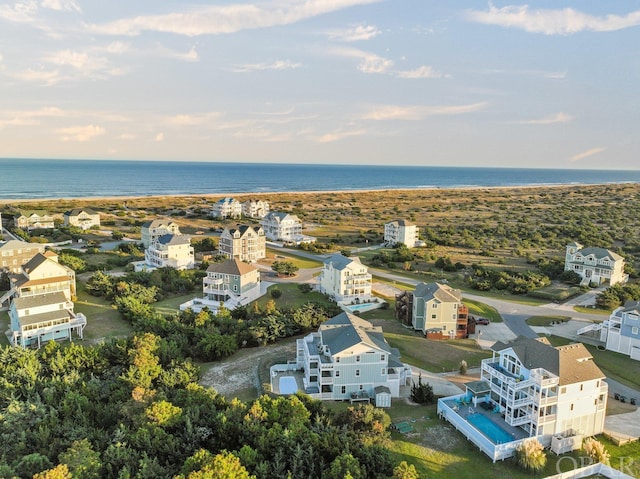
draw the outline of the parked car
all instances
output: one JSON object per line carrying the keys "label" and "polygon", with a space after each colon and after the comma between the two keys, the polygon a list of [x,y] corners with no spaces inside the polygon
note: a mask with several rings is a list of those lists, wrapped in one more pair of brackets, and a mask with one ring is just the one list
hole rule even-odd
{"label": "parked car", "polygon": [[476,325],[488,325],[490,324],[490,320],[487,318],[480,317],[476,317],[475,319]]}

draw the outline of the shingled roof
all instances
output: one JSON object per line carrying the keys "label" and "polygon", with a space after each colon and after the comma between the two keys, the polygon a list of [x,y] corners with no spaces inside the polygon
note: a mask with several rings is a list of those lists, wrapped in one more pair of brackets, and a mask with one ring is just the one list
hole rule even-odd
{"label": "shingled roof", "polygon": [[459,289],[454,289],[449,286],[434,282],[432,283],[422,283],[416,286],[414,293],[414,297],[418,297],[423,298],[426,302],[432,299],[436,299],[441,302],[455,302],[457,303],[462,301],[462,293]]}
{"label": "shingled roof", "polygon": [[352,263],[356,263],[361,264],[360,258],[356,257],[347,257],[339,253],[336,253],[327,258],[323,261],[325,265],[332,265],[334,269],[338,270],[342,270]]}
{"label": "shingled roof", "polygon": [[226,274],[240,276],[244,275],[253,271],[257,271],[257,268],[249,264],[240,261],[234,258],[225,261],[221,263],[215,263],[210,265],[207,269],[207,273],[213,273]]}
{"label": "shingled roof", "polygon": [[328,320],[319,327],[319,331],[321,335],[323,344],[328,346],[332,355],[334,355],[351,348],[357,345],[362,344],[368,347],[381,350],[392,353],[392,349],[384,340],[382,328],[378,327],[374,327],[371,323],[349,313],[343,312],[338,315]]}

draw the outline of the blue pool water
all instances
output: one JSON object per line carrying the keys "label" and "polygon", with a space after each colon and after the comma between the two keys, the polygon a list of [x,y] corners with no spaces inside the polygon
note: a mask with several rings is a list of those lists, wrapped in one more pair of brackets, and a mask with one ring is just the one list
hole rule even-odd
{"label": "blue pool water", "polygon": [[298,390],[297,383],[295,378],[291,376],[283,376],[279,378],[279,386],[280,394],[284,395],[291,394],[295,394]]}
{"label": "blue pool water", "polygon": [[514,437],[499,426],[483,415],[478,413],[467,416],[467,421],[477,428],[495,444],[502,444],[514,441]]}

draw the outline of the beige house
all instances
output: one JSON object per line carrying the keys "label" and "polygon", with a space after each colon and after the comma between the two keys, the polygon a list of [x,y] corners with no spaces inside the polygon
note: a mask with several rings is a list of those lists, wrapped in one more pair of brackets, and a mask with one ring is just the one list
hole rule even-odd
{"label": "beige house", "polygon": [[279,212],[270,212],[262,219],[261,224],[264,230],[266,238],[273,241],[279,241],[287,243],[293,243],[298,244],[308,242],[314,242],[316,238],[304,235],[302,232],[302,223],[298,217],[292,214]]}
{"label": "beige house", "polygon": [[27,231],[31,231],[37,229],[52,229],[55,227],[54,222],[54,218],[45,211],[41,210],[35,210],[29,211],[21,210],[14,218],[14,223],[16,227]]}
{"label": "beige house", "polygon": [[249,200],[242,203],[242,214],[246,217],[261,219],[265,217],[270,211],[270,206],[268,202],[261,200]]}
{"label": "beige house", "polygon": [[265,294],[266,290],[261,287],[260,272],[255,266],[242,262],[237,259],[230,259],[220,263],[215,263],[210,265],[207,270],[207,275],[203,279],[203,297],[194,299],[182,304],[179,309],[184,310],[188,308],[198,312],[205,307],[215,312],[223,305],[228,309],[232,310],[238,306],[245,305]]}
{"label": "beige house", "polygon": [[399,244],[403,244],[410,248],[415,247],[418,239],[419,228],[414,224],[408,221],[402,220],[395,220],[389,222],[384,225],[384,242],[389,245],[392,246]]}
{"label": "beige house", "polygon": [[358,257],[346,257],[338,253],[324,260],[323,268],[319,277],[319,290],[332,298],[338,303],[346,304],[357,303],[365,303],[370,301],[372,297],[372,275],[368,272],[368,268],[362,264]]}
{"label": "beige house", "polygon": [[96,227],[100,227],[100,214],[90,209],[82,209],[78,208],[64,212],[64,226],[73,226],[81,228],[83,230],[87,230]]}
{"label": "beige house", "polygon": [[266,244],[265,235],[262,227],[258,226],[241,225],[236,227],[230,228],[225,227],[219,239],[219,253],[229,258],[251,263],[266,257]]}
{"label": "beige house", "polygon": [[194,250],[191,244],[189,236],[185,235],[165,234],[154,240],[150,246],[145,251],[145,261],[134,263],[135,271],[150,271],[158,268],[169,267],[180,270],[190,269],[194,268],[195,263],[194,258]]}
{"label": "beige house", "polygon": [[574,242],[566,246],[565,264],[564,271],[574,271],[583,278],[582,285],[609,283],[610,285],[614,285],[618,283],[625,283],[628,279],[628,275],[624,273],[624,258],[617,254],[605,248],[591,247],[584,248],[581,244]]}
{"label": "beige house", "polygon": [[149,248],[153,242],[163,235],[171,234],[174,235],[180,235],[179,226],[173,221],[166,219],[158,219],[144,223],[141,228],[141,240],[145,248]]}
{"label": "beige house", "polygon": [[462,292],[447,285],[434,282],[432,283],[422,283],[417,285],[413,293],[411,317],[411,326],[416,330],[420,331],[428,337],[436,339],[454,339],[466,336],[467,326],[467,309],[462,302]]}
{"label": "beige house", "polygon": [[14,240],[10,240],[5,242],[0,242],[0,269],[12,273],[19,273],[24,265],[38,253],[44,253],[45,249],[44,245],[36,243],[29,243],[22,241]]}
{"label": "beige house", "polygon": [[30,261],[23,265],[21,273],[10,276],[11,290],[0,301],[10,300],[9,314],[10,320],[10,329],[7,334],[12,345],[26,347],[31,346],[40,347],[42,343],[51,340],[71,339],[73,332],[81,338],[86,322],[86,317],[80,313],[75,314],[72,300],[75,295],[75,273],[70,269],[58,263],[58,257],[55,253],[48,251],[43,254],[38,252]]}

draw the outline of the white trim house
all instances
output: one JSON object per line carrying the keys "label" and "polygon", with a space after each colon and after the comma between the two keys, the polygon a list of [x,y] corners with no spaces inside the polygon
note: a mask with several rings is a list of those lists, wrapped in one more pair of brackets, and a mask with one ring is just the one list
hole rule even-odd
{"label": "white trim house", "polygon": [[302,223],[296,215],[280,212],[270,212],[262,219],[261,224],[264,230],[266,238],[273,241],[279,241],[298,244],[305,242],[314,242],[316,238],[302,235]]}
{"label": "white trim house", "polygon": [[411,368],[401,362],[398,350],[390,347],[384,338],[382,329],[354,315],[344,312],[322,324],[317,331],[297,340],[296,367],[304,371],[304,391],[316,399],[331,400],[369,400],[376,397],[376,393],[380,394],[380,386],[387,387],[391,397],[400,397],[400,388],[411,383]]}
{"label": "white trim house", "polygon": [[233,198],[227,197],[219,200],[212,206],[211,215],[214,217],[223,219],[230,218],[240,218],[242,214],[242,205],[243,204]]}
{"label": "white trim house", "polygon": [[77,208],[64,212],[64,226],[76,226],[83,230],[87,230],[93,227],[100,227],[100,214],[90,209],[83,209]]}
{"label": "white trim house", "polygon": [[34,210],[32,211],[20,211],[19,214],[14,217],[14,223],[17,228],[20,228],[29,232],[36,229],[55,229],[54,218],[45,211],[39,210]]}
{"label": "white trim house", "polygon": [[338,303],[347,304],[354,303],[365,303],[370,301],[372,297],[372,275],[368,272],[368,268],[362,264],[358,257],[346,257],[339,253],[335,253],[325,260],[319,278],[319,290],[323,293],[328,295]]}
{"label": "white trim house", "polygon": [[194,249],[192,248],[189,235],[182,235],[166,234],[155,239],[145,251],[145,262],[134,262],[135,271],[153,270],[158,268],[169,267],[180,270],[193,269],[195,264],[194,257]]}
{"label": "white trim house", "polygon": [[593,282],[598,285],[607,282],[611,285],[619,283],[625,283],[628,279],[628,275],[624,273],[624,258],[617,254],[605,248],[591,247],[584,248],[581,244],[574,242],[566,246],[565,264],[564,271],[573,271],[580,275],[583,279],[581,284],[588,285]]}
{"label": "white trim house", "polygon": [[627,301],[625,305],[614,310],[607,321],[606,320],[601,331],[601,339],[606,342],[606,349],[624,354],[635,360],[640,360],[640,301]]}
{"label": "white trim house", "polygon": [[435,282],[431,283],[422,283],[416,286],[413,295],[411,322],[413,329],[420,331],[428,337],[448,338],[453,339],[466,337],[467,325],[467,309],[462,302],[462,292],[447,285]]}
{"label": "white trim house", "polygon": [[20,273],[22,266],[32,259],[37,253],[44,253],[46,247],[42,244],[36,243],[29,243],[22,241],[14,240],[10,240],[0,244],[0,270],[4,270],[13,273]]}
{"label": "white trim house", "polygon": [[410,248],[415,247],[418,240],[419,228],[414,224],[405,220],[395,220],[389,222],[384,225],[384,242],[389,245],[392,246],[399,244],[403,244]]}
{"label": "white trim house", "polygon": [[141,228],[141,241],[144,247],[149,248],[153,242],[157,240],[160,237],[168,234],[177,235],[181,234],[178,224],[168,219],[158,219],[150,221],[144,223]]}
{"label": "white trim house", "polygon": [[229,258],[235,258],[245,262],[254,262],[266,257],[266,241],[264,232],[261,226],[240,225],[236,227],[230,228],[225,227],[220,236],[219,243],[219,253]]}
{"label": "white trim house", "polygon": [[242,203],[242,214],[246,217],[261,219],[265,217],[270,211],[270,206],[268,202],[261,200],[248,200]]}

